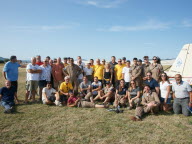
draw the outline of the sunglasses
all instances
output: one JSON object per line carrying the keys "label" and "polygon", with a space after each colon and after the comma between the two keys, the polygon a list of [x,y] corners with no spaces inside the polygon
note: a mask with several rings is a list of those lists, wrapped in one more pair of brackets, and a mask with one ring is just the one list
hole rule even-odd
{"label": "sunglasses", "polygon": [[166,77],[166,75],[161,75],[161,77]]}
{"label": "sunglasses", "polygon": [[120,62],[122,61],[117,61]]}
{"label": "sunglasses", "polygon": [[148,75],[146,76],[150,76],[152,75]]}
{"label": "sunglasses", "polygon": [[134,84],[136,83],[132,83],[130,84]]}
{"label": "sunglasses", "polygon": [[154,59],[152,60],[156,60],[158,59]]}

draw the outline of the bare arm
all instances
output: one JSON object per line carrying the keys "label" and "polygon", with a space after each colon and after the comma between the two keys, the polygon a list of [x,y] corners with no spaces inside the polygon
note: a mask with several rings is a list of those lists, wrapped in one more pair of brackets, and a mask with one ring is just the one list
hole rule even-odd
{"label": "bare arm", "polygon": [[160,89],[159,87],[155,87],[155,88],[157,95],[159,95]]}
{"label": "bare arm", "polygon": [[2,72],[4,79],[7,80],[6,76],[6,72]]}
{"label": "bare arm", "polygon": [[171,88],[170,84],[168,87],[167,85],[167,92],[165,100],[165,104],[166,103],[168,98],[170,94]]}
{"label": "bare arm", "polygon": [[101,86],[97,87],[99,88],[93,89],[91,90],[93,91],[97,91],[101,90]]}

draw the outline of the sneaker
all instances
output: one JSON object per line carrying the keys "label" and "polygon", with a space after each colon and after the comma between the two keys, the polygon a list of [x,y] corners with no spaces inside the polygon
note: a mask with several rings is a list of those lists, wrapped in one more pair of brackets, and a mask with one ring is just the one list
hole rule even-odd
{"label": "sneaker", "polygon": [[58,106],[63,106],[60,101],[55,101],[55,105]]}
{"label": "sneaker", "polygon": [[132,110],[132,107],[127,107],[128,110]]}
{"label": "sneaker", "polygon": [[3,111],[5,112],[3,113],[9,114],[7,113],[11,113],[11,109],[7,109]]}

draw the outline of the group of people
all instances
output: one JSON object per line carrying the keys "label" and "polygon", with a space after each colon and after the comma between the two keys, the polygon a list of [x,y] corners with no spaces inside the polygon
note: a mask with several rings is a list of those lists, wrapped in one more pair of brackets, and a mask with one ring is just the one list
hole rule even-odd
{"label": "group of people", "polygon": [[[18,81],[18,67],[26,67],[26,88],[25,103],[27,104],[30,99],[35,103],[35,96],[38,94],[43,104],[61,106],[77,107],[106,108],[111,104],[115,107],[126,107],[130,110],[135,108],[135,116],[130,117],[134,121],[140,121],[144,113],[156,113],[160,110],[169,111],[173,109],[174,113],[178,114],[182,112],[185,116],[189,116],[190,112],[188,108],[192,107],[192,90],[190,86],[187,82],[182,81],[182,76],[179,74],[175,75],[176,82],[170,84],[167,74],[163,71],[163,67],[160,62],[160,58],[154,56],[150,64],[148,55],[143,57],[144,63],[141,59],[133,58],[132,62],[124,57],[116,62],[116,57],[112,55],[110,63],[104,60],[96,59],[95,64],[92,58],[86,65],[82,60],[81,56],[77,56],[76,64],[73,58],[63,58],[63,62],[61,58],[52,60],[48,55],[42,62],[40,55],[31,58],[31,62],[26,66],[22,65],[17,59],[16,56],[11,56],[10,61],[5,64],[3,71],[3,75],[6,81],[5,83],[5,87],[1,88],[0,93],[1,101],[1,105],[5,107],[5,113],[10,113],[14,104],[14,98],[17,103],[18,101],[17,93]],[[96,104],[98,100],[103,104]],[[171,104],[173,99],[173,105]]]}

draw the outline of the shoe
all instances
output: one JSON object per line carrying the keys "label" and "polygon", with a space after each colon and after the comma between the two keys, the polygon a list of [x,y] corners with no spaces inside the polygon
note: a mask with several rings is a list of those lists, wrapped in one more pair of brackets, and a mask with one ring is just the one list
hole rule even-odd
{"label": "shoe", "polygon": [[127,107],[128,110],[132,110],[132,107]]}
{"label": "shoe", "polygon": [[133,121],[140,121],[142,120],[138,117],[136,116],[132,116],[129,118]]}
{"label": "shoe", "polygon": [[55,102],[54,102],[56,106],[63,106],[61,102],[56,100]]}
{"label": "shoe", "polygon": [[7,109],[3,111],[5,112],[3,113],[9,114],[7,113],[11,113],[11,109]]}

